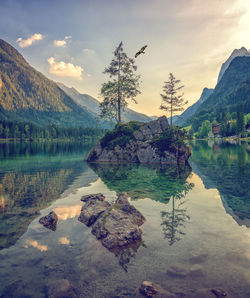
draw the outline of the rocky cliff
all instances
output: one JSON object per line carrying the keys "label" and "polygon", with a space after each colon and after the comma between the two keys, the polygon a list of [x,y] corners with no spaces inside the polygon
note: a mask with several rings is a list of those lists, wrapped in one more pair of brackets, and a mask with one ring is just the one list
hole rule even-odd
{"label": "rocky cliff", "polygon": [[179,129],[170,129],[169,124],[166,117],[164,116],[147,123],[132,122],[120,125],[112,131],[109,131],[85,157],[85,161],[98,163],[104,162],[115,163],[119,162],[132,163],[161,163],[182,164],[186,163],[191,154],[189,147],[183,142],[183,132]]}

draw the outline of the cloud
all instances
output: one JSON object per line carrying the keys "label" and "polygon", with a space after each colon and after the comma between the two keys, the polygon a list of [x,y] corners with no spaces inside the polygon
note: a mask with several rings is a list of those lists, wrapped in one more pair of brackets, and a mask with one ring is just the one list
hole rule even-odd
{"label": "cloud", "polygon": [[66,41],[64,40],[54,40],[54,45],[58,46],[59,47],[64,47],[66,45]]}
{"label": "cloud", "polygon": [[20,37],[15,41],[19,43],[17,44],[22,48],[24,48],[30,46],[36,41],[42,40],[43,39],[43,35],[39,33],[35,33],[35,34],[28,38],[29,39],[24,39]]}
{"label": "cloud", "polygon": [[67,43],[67,40],[71,39],[73,37],[69,35],[70,36],[65,36],[63,40],[54,40],[54,45],[58,46],[59,47],[65,47]]}
{"label": "cloud", "polygon": [[95,51],[91,49],[86,48],[82,50],[84,51],[83,52],[91,54],[94,54],[95,52]]}
{"label": "cloud", "polygon": [[74,65],[71,63],[67,63],[63,61],[57,62],[56,62],[54,57],[50,57],[48,60],[50,67],[49,72],[57,76],[72,77],[79,78],[77,79],[82,79],[82,75],[83,69],[81,66]]}

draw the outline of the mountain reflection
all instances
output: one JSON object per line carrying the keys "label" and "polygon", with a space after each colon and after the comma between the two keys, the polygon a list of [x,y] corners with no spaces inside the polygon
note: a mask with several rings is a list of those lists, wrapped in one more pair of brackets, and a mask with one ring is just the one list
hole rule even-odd
{"label": "mountain reflection", "polygon": [[249,227],[250,211],[250,152],[247,150],[249,146],[247,142],[236,143],[222,142],[216,142],[210,140],[210,142],[202,141],[197,141],[192,143],[193,151],[191,162],[193,169],[202,179],[206,188],[217,188],[223,200],[222,201],[226,211],[233,216],[234,219],[240,224],[244,224]]}
{"label": "mountain reflection", "polygon": [[[58,198],[63,191],[73,182],[75,178],[88,169],[86,165],[82,161],[84,154],[88,149],[82,146],[71,144],[63,144],[45,145],[45,143],[32,145],[19,143],[15,144],[1,144],[0,149],[0,157],[6,156],[1,160],[0,173],[0,249],[9,247],[14,244],[27,229],[31,221],[40,214],[39,211]],[[70,210],[68,216],[72,216],[78,212],[77,207],[72,210]],[[62,154],[57,154],[60,152],[65,152]]]}

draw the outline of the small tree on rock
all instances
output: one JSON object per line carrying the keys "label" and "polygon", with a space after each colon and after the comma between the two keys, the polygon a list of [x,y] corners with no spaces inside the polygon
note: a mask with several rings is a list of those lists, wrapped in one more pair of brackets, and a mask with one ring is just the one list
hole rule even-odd
{"label": "small tree on rock", "polygon": [[164,82],[165,84],[163,87],[163,94],[161,94],[162,99],[162,103],[160,107],[160,109],[167,111],[165,112],[170,112],[170,124],[172,128],[172,121],[173,113],[184,110],[183,106],[187,104],[189,102],[183,98],[183,92],[182,94],[178,94],[179,91],[184,87],[183,85],[179,85],[181,81],[176,79],[172,73],[170,73],[169,76],[169,81]]}
{"label": "small tree on rock", "polygon": [[123,50],[123,43],[121,42],[114,52],[114,57],[111,62],[109,66],[105,68],[104,73],[110,75],[108,76],[112,79],[102,85],[101,92],[101,96],[103,97],[103,101],[100,104],[100,111],[101,109],[100,117],[108,119],[112,121],[115,119],[117,123],[121,123],[121,112],[127,105],[127,99],[130,99],[137,103],[135,97],[140,93],[139,88],[139,80],[140,76],[136,75],[135,72],[137,70],[137,66],[135,64],[134,59],[128,57],[126,53]]}

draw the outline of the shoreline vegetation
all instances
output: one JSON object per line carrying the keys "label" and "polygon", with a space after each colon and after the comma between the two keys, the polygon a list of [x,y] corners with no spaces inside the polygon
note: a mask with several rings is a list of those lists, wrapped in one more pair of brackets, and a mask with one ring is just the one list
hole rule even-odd
{"label": "shoreline vegetation", "polygon": [[0,121],[0,142],[7,142],[40,141],[62,141],[66,142],[73,141],[89,141],[94,140],[104,135],[107,130],[102,128],[80,127],[75,128],[73,127],[60,127],[53,125],[49,125],[45,127],[41,127],[34,124],[30,122],[24,122]]}

